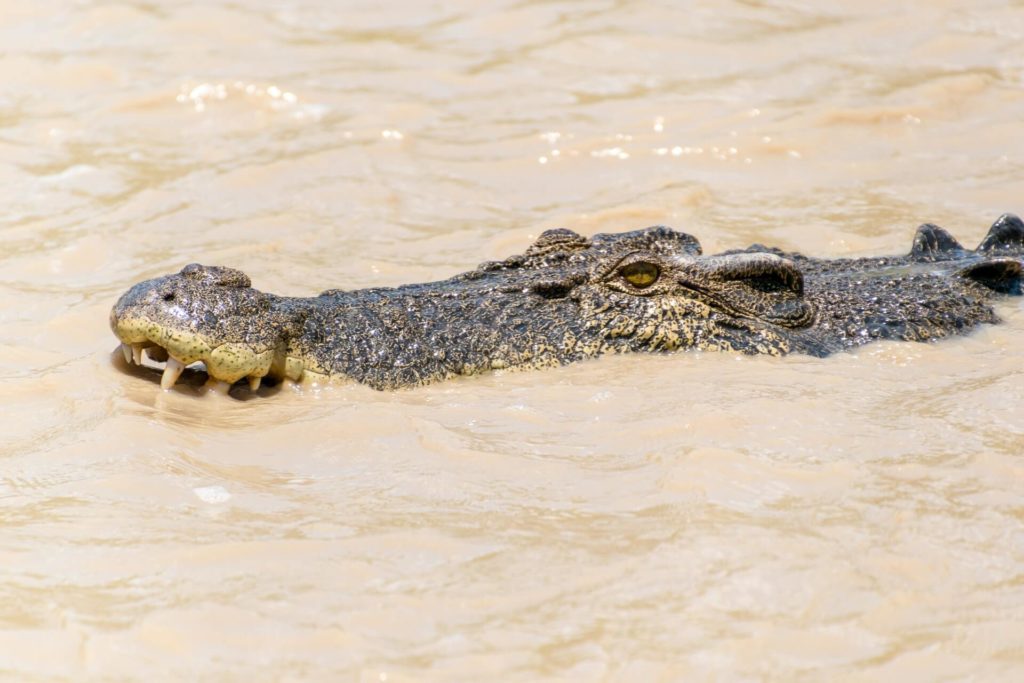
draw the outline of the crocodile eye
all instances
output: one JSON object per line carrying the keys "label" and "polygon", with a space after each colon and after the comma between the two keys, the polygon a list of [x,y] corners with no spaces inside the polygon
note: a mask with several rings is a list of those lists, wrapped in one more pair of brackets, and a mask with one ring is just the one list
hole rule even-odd
{"label": "crocodile eye", "polygon": [[628,282],[635,287],[639,289],[647,288],[656,282],[660,274],[660,270],[657,265],[648,262],[638,261],[623,266],[620,270],[620,275]]}

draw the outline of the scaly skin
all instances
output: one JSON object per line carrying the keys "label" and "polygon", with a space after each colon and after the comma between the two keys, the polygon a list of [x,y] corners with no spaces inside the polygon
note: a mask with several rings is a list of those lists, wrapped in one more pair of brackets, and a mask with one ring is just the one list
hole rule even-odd
{"label": "scaly skin", "polygon": [[821,356],[879,339],[926,341],[966,332],[980,324],[999,322],[990,302],[1000,294],[1021,294],[1024,223],[1008,213],[999,219],[976,250],[966,250],[948,233],[932,224],[919,227],[911,254],[898,257],[822,260],[760,246],[706,257],[694,237],[663,227],[586,238],[567,230],[548,230],[524,253],[439,282],[353,291],[329,290],[311,298],[282,297],[252,289],[248,276],[234,269],[191,264],[176,274],[141,282],[124,294],[111,311],[110,323],[130,362],[140,362],[143,348],[156,361],[168,361],[161,385],[170,388],[186,365],[202,360],[211,377],[232,383],[247,377],[253,389],[268,375],[279,379],[348,378],[378,389],[397,389],[495,369],[555,366],[609,353],[690,348],[776,355],[797,352]]}

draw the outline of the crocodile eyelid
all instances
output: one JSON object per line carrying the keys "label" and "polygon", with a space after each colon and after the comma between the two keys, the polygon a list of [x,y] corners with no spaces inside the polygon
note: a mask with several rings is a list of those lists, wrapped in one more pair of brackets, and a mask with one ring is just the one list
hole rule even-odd
{"label": "crocodile eyelid", "polygon": [[663,259],[652,253],[643,251],[633,251],[613,261],[599,272],[598,279],[603,281],[618,278],[621,269],[633,263],[642,262],[647,262],[653,264],[663,272],[667,269]]}

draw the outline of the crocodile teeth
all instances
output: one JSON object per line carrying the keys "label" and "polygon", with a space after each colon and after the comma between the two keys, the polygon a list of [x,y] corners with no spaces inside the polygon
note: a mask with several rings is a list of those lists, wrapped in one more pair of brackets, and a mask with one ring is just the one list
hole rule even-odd
{"label": "crocodile teeth", "polygon": [[259,389],[261,382],[261,377],[257,376],[249,376],[248,379],[250,389],[253,393]]}
{"label": "crocodile teeth", "polygon": [[170,355],[167,360],[166,365],[161,378],[161,387],[166,390],[172,387],[180,376],[185,368],[185,364]]}
{"label": "crocodile teeth", "polygon": [[125,360],[128,365],[132,364],[132,349],[130,345],[123,342],[120,347],[123,354]]}
{"label": "crocodile teeth", "polygon": [[142,365],[142,352],[144,347],[141,343],[131,344],[132,356],[134,363],[138,365]]}

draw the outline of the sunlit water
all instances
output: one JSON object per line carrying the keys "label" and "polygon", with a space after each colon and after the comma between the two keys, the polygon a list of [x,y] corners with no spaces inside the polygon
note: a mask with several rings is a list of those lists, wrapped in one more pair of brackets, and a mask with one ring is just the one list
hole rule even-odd
{"label": "sunlit water", "polygon": [[1024,673],[1024,314],[1019,298],[999,305],[1006,324],[934,345],[882,344],[830,358],[739,358],[726,354],[617,357],[544,372],[495,374],[390,394],[353,386],[212,395],[187,382],[162,393],[155,373],[125,370],[106,322],[110,305],[128,285],[196,261],[241,267],[260,289],[285,294],[439,279],[522,249],[544,229],[562,225],[587,234],[666,223],[697,235],[708,252],[760,242],[823,256],[904,253],[919,222],[936,221],[973,246],[1001,211],[1024,211],[1024,9],[1019,2],[696,3],[368,2],[125,3],[0,1],[0,406],[0,677],[11,680],[964,680],[1020,680]]}

